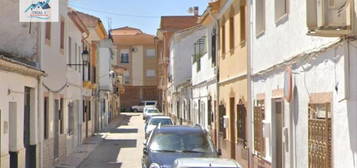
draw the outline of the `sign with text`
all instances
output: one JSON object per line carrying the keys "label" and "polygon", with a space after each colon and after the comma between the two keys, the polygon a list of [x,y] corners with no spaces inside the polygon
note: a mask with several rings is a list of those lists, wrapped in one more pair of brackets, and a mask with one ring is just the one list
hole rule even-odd
{"label": "sign with text", "polygon": [[59,18],[59,0],[20,0],[19,6],[20,10],[19,9],[20,22],[58,22]]}

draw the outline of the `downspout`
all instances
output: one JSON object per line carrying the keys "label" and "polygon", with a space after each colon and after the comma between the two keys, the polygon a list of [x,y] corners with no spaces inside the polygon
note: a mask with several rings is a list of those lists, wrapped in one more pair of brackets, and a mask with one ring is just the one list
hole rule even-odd
{"label": "downspout", "polygon": [[247,79],[248,85],[247,83],[248,97],[248,107],[247,111],[250,112],[248,116],[248,168],[253,167],[252,155],[253,147],[253,142],[252,144],[253,136],[253,123],[254,125],[253,118],[253,113],[254,113],[253,109],[253,105],[252,100],[253,102],[252,95],[253,95],[251,74],[252,73],[251,64],[252,66],[253,44],[253,9],[252,11],[253,4],[253,0],[247,0],[248,15],[245,17],[249,17],[245,20],[249,20],[249,24],[245,26],[248,27],[246,36],[248,36],[247,41],[248,39],[248,43],[247,49],[248,47],[247,56]]}
{"label": "downspout", "polygon": [[[37,118],[42,121],[43,121],[41,113],[42,114],[41,110],[43,108],[39,108],[43,106],[41,106],[42,94],[41,95],[42,87],[42,76],[39,76],[37,82]],[[42,53],[41,42],[42,38],[41,33],[41,29],[42,23],[38,23],[37,32],[38,33],[37,40],[37,54],[36,52],[38,67],[41,71],[41,64],[42,58],[41,60]],[[44,158],[43,157],[43,147],[41,143],[42,141],[42,135],[44,134],[39,133],[37,137],[38,138],[39,148],[40,153],[39,154],[40,158]],[[38,122],[38,130],[42,130],[43,126],[42,123],[44,122]],[[42,167],[42,164],[43,160],[41,159],[38,162],[39,163],[39,167]],[[35,161],[37,162],[37,160]]]}

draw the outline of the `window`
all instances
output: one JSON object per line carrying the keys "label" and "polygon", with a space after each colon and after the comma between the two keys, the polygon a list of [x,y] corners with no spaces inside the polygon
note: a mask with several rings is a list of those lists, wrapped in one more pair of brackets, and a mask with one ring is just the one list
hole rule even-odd
{"label": "window", "polygon": [[288,0],[275,0],[275,21],[278,22],[285,16],[288,14]]}
{"label": "window", "polygon": [[63,134],[64,132],[64,100],[62,97],[60,100],[59,118],[60,130],[60,134]]}
{"label": "window", "polygon": [[254,146],[255,150],[259,156],[265,157],[265,140],[263,136],[263,121],[265,118],[265,107],[264,100],[257,100],[254,109]]}
{"label": "window", "polygon": [[[80,46],[78,44],[78,52],[77,50],[78,54],[78,63],[81,64],[82,64],[82,60],[81,57],[82,59],[81,51],[82,51]],[[81,72],[81,66],[78,67],[78,72]]]}
{"label": "window", "polygon": [[245,6],[241,6],[240,9],[240,31],[241,43],[245,42],[246,38],[246,24],[244,23],[246,23],[245,19],[246,21],[245,14]]}
{"label": "window", "polygon": [[65,34],[64,36],[65,30],[64,31],[65,28],[65,24],[63,20],[62,19],[60,26],[60,49],[64,49],[64,40]]}
{"label": "window", "polygon": [[68,104],[68,133],[69,135],[73,135],[74,129],[74,103],[72,102]]}
{"label": "window", "polygon": [[230,50],[233,50],[234,48],[235,42],[234,44],[235,39],[234,26],[234,16],[231,16],[229,20],[229,28],[230,38],[229,36],[230,40]]}
{"label": "window", "polygon": [[225,23],[223,22],[222,26],[221,30],[222,28],[222,47],[221,48],[222,52],[222,56],[224,56],[225,52],[225,39],[226,41],[225,36]]}
{"label": "window", "polygon": [[87,109],[88,111],[87,107],[88,109],[87,105],[87,101],[84,100],[82,101],[83,105],[83,117],[82,115],[83,122],[85,122],[87,117]]}
{"label": "window", "polygon": [[212,34],[211,41],[212,39],[211,44],[211,48],[212,64],[215,65],[216,65],[216,36],[217,38],[216,33],[216,29],[213,29]]}
{"label": "window", "polygon": [[155,57],[156,56],[155,49],[147,49],[146,52],[146,56],[151,57]]}
{"label": "window", "polygon": [[88,105],[87,103],[88,107],[87,106],[88,109],[88,121],[92,120],[91,119],[91,101],[88,101]]}
{"label": "window", "polygon": [[257,0],[256,3],[256,36],[260,36],[263,32],[264,34],[265,28],[265,0]]}
{"label": "window", "polygon": [[125,71],[123,77],[124,75],[124,84],[129,84],[130,82],[130,75],[128,71]]}
{"label": "window", "polygon": [[146,76],[149,77],[155,77],[156,75],[156,71],[151,69],[147,70],[146,71]]}
{"label": "window", "polygon": [[194,53],[193,57],[194,62],[198,63],[197,64],[196,67],[197,65],[197,71],[200,71],[201,67],[201,57],[207,53],[206,40],[206,36],[202,36],[201,38],[197,40],[194,44]]}
{"label": "window", "polygon": [[46,97],[44,99],[44,119],[43,117],[44,121],[44,139],[48,139],[49,137],[49,114],[48,116],[49,112],[49,99],[50,98]]}
{"label": "window", "polygon": [[238,104],[237,106],[237,110],[238,116],[237,121],[238,141],[239,141],[245,145],[246,145],[246,140],[247,142],[246,135],[246,118],[247,114],[246,109],[244,105],[245,104]]}
{"label": "window", "polygon": [[219,131],[221,135],[222,133],[224,140],[226,137],[226,133],[224,123],[224,117],[226,114],[226,110],[224,105],[219,105]]}
{"label": "window", "polygon": [[68,64],[72,64],[72,59],[71,61],[72,57],[72,41],[71,37],[68,37]]}
{"label": "window", "polygon": [[121,63],[127,63],[125,64],[129,63],[129,53],[121,53]]}
{"label": "window", "polygon": [[[77,48],[77,43],[75,43],[74,49],[75,47],[74,58],[75,64],[78,64],[78,61],[77,58],[78,60],[77,51],[78,53]],[[73,67],[75,68],[76,71],[78,68],[78,66]]]}
{"label": "window", "polygon": [[45,27],[45,37],[47,44],[50,44],[51,36],[51,22],[46,22]]}

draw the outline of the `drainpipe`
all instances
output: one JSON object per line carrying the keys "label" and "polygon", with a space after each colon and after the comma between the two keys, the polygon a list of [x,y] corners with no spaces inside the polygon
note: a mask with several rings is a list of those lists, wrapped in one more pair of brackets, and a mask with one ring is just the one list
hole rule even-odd
{"label": "drainpipe", "polygon": [[253,46],[252,48],[253,42],[253,15],[253,9],[252,11],[253,4],[253,0],[247,0],[247,6],[248,14],[246,20],[249,20],[249,24],[245,26],[249,29],[247,29],[246,36],[248,36],[248,40],[247,45],[248,43],[247,49],[248,47],[247,60],[247,79],[248,85],[247,83],[248,89],[247,87],[248,93],[248,107],[247,111],[250,112],[248,116],[248,168],[253,167],[252,153],[253,149],[253,145],[252,140],[253,132],[252,134],[254,122],[253,121],[253,116],[254,110],[253,112],[252,94],[253,96],[252,89],[252,80],[251,78],[252,70],[251,66],[252,64]]}

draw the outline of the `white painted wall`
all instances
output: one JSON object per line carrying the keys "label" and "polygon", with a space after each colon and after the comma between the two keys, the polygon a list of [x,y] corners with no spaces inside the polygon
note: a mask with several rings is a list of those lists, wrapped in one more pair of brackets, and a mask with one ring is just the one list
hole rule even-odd
{"label": "white painted wall", "polygon": [[[34,59],[38,52],[37,46],[39,41],[38,39],[39,35],[38,30],[39,23],[19,23],[19,1],[12,0],[0,1],[0,17],[1,23],[3,23],[0,27],[0,37],[5,40],[0,40],[0,51],[5,51],[10,53],[16,56],[25,57]],[[30,28],[31,25],[31,30]]]}
{"label": "white painted wall", "polygon": [[253,16],[252,17],[252,45],[253,52],[252,63],[252,67],[253,73],[257,72],[264,69],[288,59],[294,56],[318,47],[322,45],[322,44],[326,44],[336,39],[337,38],[325,38],[309,36],[306,35],[307,31],[306,20],[306,1],[289,1],[289,13],[287,18],[285,22],[279,22],[282,24],[275,24],[275,10],[274,1],[265,0],[266,6],[265,11],[265,18],[266,22],[265,27],[265,33],[262,35],[257,37],[255,27],[256,26],[255,19],[255,0],[250,7],[251,7]]}
{"label": "white painted wall", "polygon": [[[35,96],[33,106],[34,110],[31,110],[31,133],[30,131],[31,141],[30,139],[31,144],[37,144],[38,142],[37,136],[39,132],[37,123],[38,121],[37,114],[38,108],[37,104],[38,98],[37,100],[38,83],[37,78],[33,77],[25,76],[17,73],[0,70],[0,80],[1,78],[0,87],[0,102],[1,118],[0,122],[1,126],[1,133],[0,131],[1,138],[0,140],[1,144],[0,148],[1,160],[1,167],[9,167],[9,151],[17,151],[24,150],[23,140],[24,122],[24,91],[25,87],[29,87],[34,89]],[[17,123],[10,121],[9,106],[9,102],[16,102],[17,107],[14,121]],[[9,88],[11,92],[9,95]],[[25,159],[20,157],[19,159]],[[23,164],[21,161],[19,164]],[[6,125],[8,127],[3,127]]]}
{"label": "white painted wall", "polygon": [[130,53],[132,54],[128,57],[131,57],[132,63],[132,71],[131,69],[132,75],[132,84],[135,86],[142,86],[144,82],[144,69],[143,71],[144,65],[144,49],[142,45],[137,45],[131,47],[135,48],[135,51]]}
{"label": "white painted wall", "polygon": [[[351,68],[351,74],[347,75],[351,78],[350,84],[351,86],[349,93],[352,93],[350,98],[346,100],[345,87],[345,73],[347,73],[345,64],[348,54],[348,48],[345,43],[343,46],[335,47],[323,52],[319,54],[316,59],[299,62],[293,66],[295,88],[294,99],[291,104],[285,101],[284,106],[284,118],[288,132],[287,137],[288,141],[287,144],[288,149],[285,153],[285,167],[297,168],[304,167],[308,167],[308,105],[310,93],[329,92],[333,92],[332,115],[332,167],[348,167],[355,168],[357,164],[356,155],[357,151],[356,144],[357,135],[351,128],[356,126],[355,121],[350,118],[357,117],[352,112],[357,106],[356,101],[357,95],[351,92],[357,88],[355,86],[356,78],[351,75],[356,72],[356,68]],[[274,5],[274,1],[266,1],[266,18],[265,31],[263,35],[257,37],[255,33],[255,0],[251,6],[253,18],[250,19],[253,23],[252,33],[251,60],[253,74],[272,66],[285,61],[297,55],[316,50],[321,47],[332,43],[338,39],[334,38],[327,38],[307,36],[306,17],[306,1],[289,1],[289,13],[287,18],[278,24],[275,23]],[[256,94],[265,93],[265,120],[269,123],[270,129],[270,134],[266,139],[266,151],[267,155],[265,159],[271,162],[273,159],[272,151],[274,147],[272,140],[272,90],[284,88],[284,71],[281,69],[276,69],[271,72],[262,74],[261,76],[254,76],[252,83],[252,101],[256,100]],[[350,49],[351,57],[354,61],[357,50],[351,46]]]}

